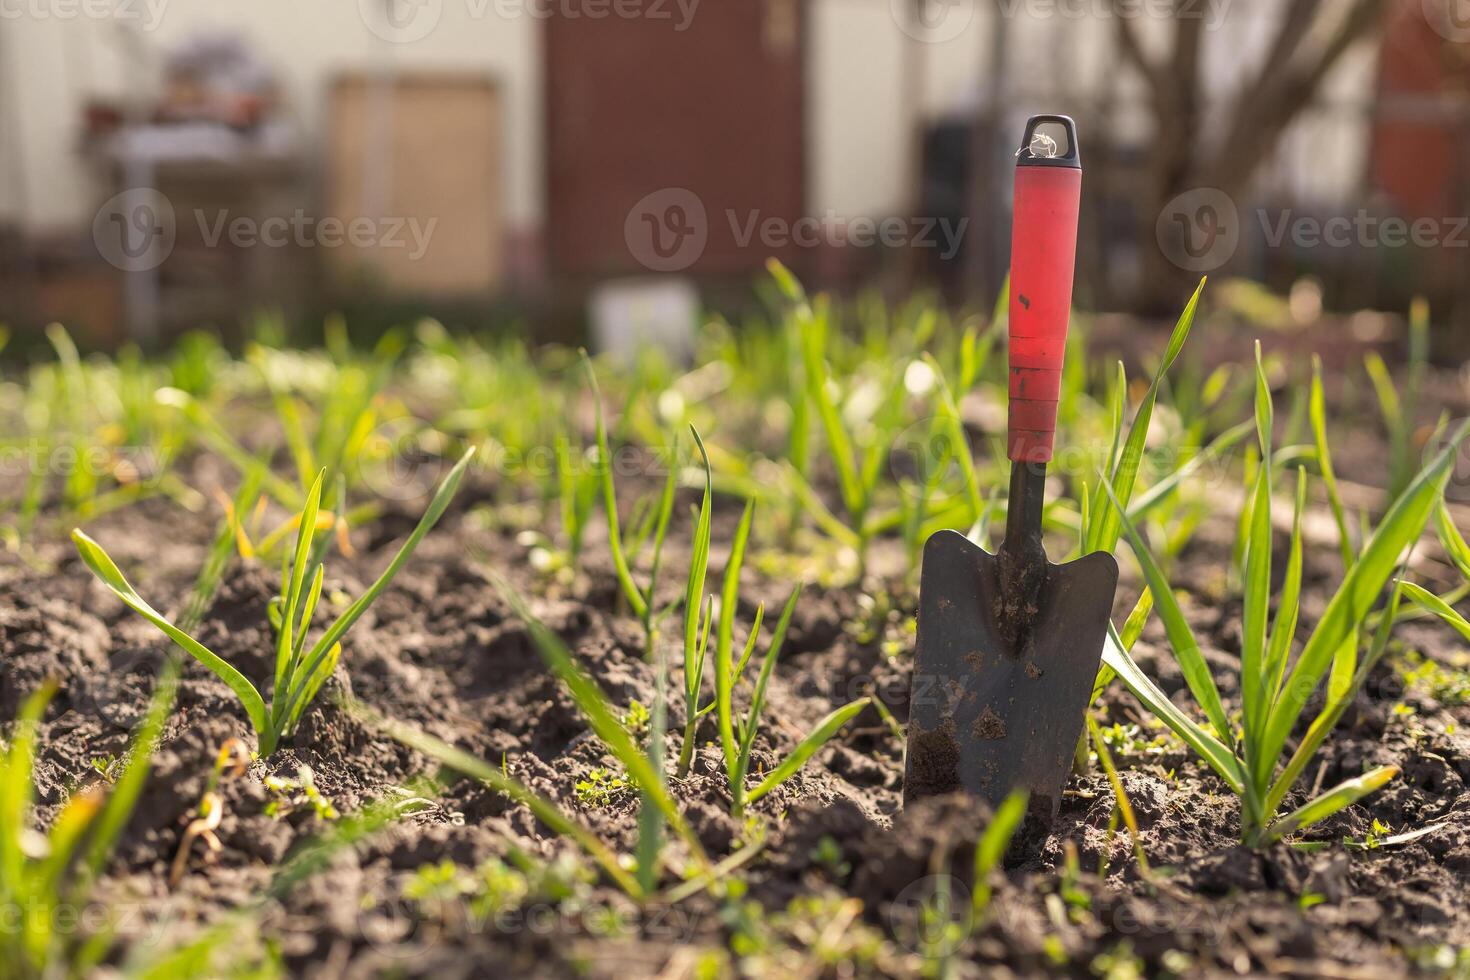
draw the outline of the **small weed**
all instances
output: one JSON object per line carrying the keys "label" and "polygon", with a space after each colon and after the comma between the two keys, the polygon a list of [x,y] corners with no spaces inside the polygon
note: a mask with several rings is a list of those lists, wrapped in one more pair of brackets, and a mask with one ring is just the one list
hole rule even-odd
{"label": "small weed", "polygon": [[95,757],[90,760],[89,765],[103,780],[110,784],[114,782],[123,762],[114,754],[110,753],[104,756]]}
{"label": "small weed", "polygon": [[606,808],[623,799],[630,789],[627,779],[623,776],[599,767],[590,771],[586,778],[576,781],[574,788],[575,796],[583,806],[594,808]]}
{"label": "small weed", "polygon": [[1445,707],[1457,707],[1470,705],[1470,669],[1452,667],[1426,657],[1413,650],[1404,653],[1395,664],[1395,670],[1405,687],[1427,695]]}
{"label": "small weed", "polygon": [[648,734],[651,721],[650,711],[643,703],[635,699],[630,702],[627,710],[622,714],[621,719],[622,724],[635,739],[640,739]]}
{"label": "small weed", "polygon": [[44,832],[35,823],[35,768],[38,732],[47,706],[57,689],[54,683],[45,684],[25,699],[0,763],[0,903],[12,916],[0,934],[0,958],[7,976],[26,978],[91,975],[111,950],[117,923],[83,923],[84,928],[57,928],[57,918],[90,905],[92,888],[105,871],[113,850],[144,787],[153,752],[173,702],[177,673],[171,665],[166,671],[133,740],[130,759],[106,793],[96,784],[73,793]]}
{"label": "small weed", "polygon": [[[1273,576],[1273,404],[1258,344],[1255,405],[1258,457],[1241,517],[1244,580],[1243,643],[1240,673],[1244,717],[1239,730],[1227,718],[1210,668],[1161,568],[1109,483],[1104,485],[1156,603],[1187,685],[1208,721],[1208,730],[1184,713],[1139,669],[1115,631],[1104,651],[1104,661],[1154,714],[1195,750],[1242,799],[1242,842],[1258,848],[1310,826],[1377,790],[1399,772],[1395,766],[1379,767],[1328,790],[1287,814],[1277,812],[1385,652],[1405,593],[1428,603],[1408,582],[1395,589],[1374,633],[1365,623],[1365,613],[1378,604],[1410,545],[1418,540],[1440,504],[1459,448],[1470,434],[1470,422],[1461,426],[1440,451],[1411,481],[1370,535],[1298,654],[1292,657],[1299,619],[1303,569],[1303,517],[1307,496],[1307,473],[1299,469],[1290,553],[1275,617],[1270,616]],[[1291,735],[1323,681],[1329,690],[1325,704],[1282,764]]]}
{"label": "small weed", "polygon": [[298,532],[294,556],[282,566],[282,588],[267,612],[277,638],[274,679],[269,706],[248,678],[150,605],[136,591],[101,545],[76,528],[71,536],[85,564],[122,602],[157,628],[221,679],[238,697],[256,733],[261,757],[270,755],[290,736],[338,663],[342,649],[340,641],[385,590],[424,537],[446,511],[472,458],[473,448],[463,456],[442,483],[417,526],[376,581],[308,648],[305,643],[323,590],[325,541],[315,545],[325,470],[320,473],[306,497],[306,505],[297,520]]}
{"label": "small weed", "polygon": [[1134,951],[1131,941],[1123,940],[1095,956],[1089,965],[1092,974],[1102,980],[1141,980],[1148,975],[1144,962]]}
{"label": "small weed", "polygon": [[835,839],[828,835],[824,835],[813,849],[810,855],[811,860],[815,863],[820,865],[835,879],[842,879],[852,872],[852,864],[846,860],[841,847]]}
{"label": "small weed", "polygon": [[310,804],[317,819],[328,821],[337,819],[340,815],[333,803],[314,785],[314,774],[310,767],[303,764],[298,769],[296,778],[292,779],[275,776],[267,776],[264,781],[265,787],[274,797],[264,810],[267,815],[277,819],[288,816],[304,805]]}

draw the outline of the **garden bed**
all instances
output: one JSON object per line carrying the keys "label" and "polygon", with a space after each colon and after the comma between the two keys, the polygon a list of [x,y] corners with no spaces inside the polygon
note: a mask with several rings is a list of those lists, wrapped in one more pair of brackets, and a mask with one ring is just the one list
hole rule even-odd
{"label": "garden bed", "polygon": [[[1254,851],[1241,846],[1238,799],[1117,682],[1094,707],[1138,822],[1146,870],[1115,816],[1115,792],[1099,764],[1071,781],[1055,825],[1029,819],[1012,842],[988,910],[971,916],[974,852],[990,815],[974,800],[945,796],[902,810],[903,739],[883,713],[869,705],[792,778],[734,818],[712,717],[703,723],[692,771],[669,789],[711,857],[741,856],[715,886],[637,904],[598,875],[576,846],[504,796],[456,774],[425,786],[439,764],[388,735],[373,715],[390,718],[464,749],[560,806],[620,855],[638,847],[639,792],[622,775],[495,582],[507,579],[601,688],[635,738],[646,739],[656,679],[596,515],[573,571],[546,571],[536,552],[545,514],[492,468],[473,469],[447,514],[348,638],[340,665],[286,747],[267,758],[222,766],[217,853],[192,839],[173,884],[170,873],[225,745],[254,738],[237,697],[200,664],[188,660],[145,787],[92,902],[114,918],[120,941],[108,960],[119,970],[187,954],[220,975],[281,965],[297,976],[513,976],[918,975],[941,964],[961,975],[1237,975],[1371,977],[1470,970],[1470,685],[1463,642],[1435,620],[1409,621],[1305,776],[1305,788],[1332,786],[1373,766],[1398,765],[1401,776],[1293,841]],[[114,780],[171,645],[94,580],[58,527],[42,524],[22,553],[0,554],[0,715],[8,719],[47,677],[60,685],[38,731],[37,823],[48,827],[78,785]],[[770,686],[751,769],[768,772],[833,708],[872,694],[904,725],[915,598],[900,540],[878,536],[861,583],[810,585],[797,605]],[[220,530],[218,506],[190,510],[153,495],[85,522],[145,597],[185,597]],[[1205,517],[1169,571],[1231,713],[1239,708],[1240,599],[1228,580],[1238,521],[1217,509]],[[233,559],[194,635],[258,685],[268,685],[275,639],[264,612],[280,586],[274,564]],[[352,554],[331,553],[323,596],[357,596],[381,572],[424,508],[419,498],[395,501],[350,534]],[[740,623],[786,602],[794,566],[822,562],[821,550],[754,543],[741,580]],[[215,453],[191,450],[173,468],[205,500],[234,493],[239,475]],[[1147,624],[1133,656],[1171,697],[1188,693],[1157,617]],[[1307,548],[1301,615],[1310,627],[1342,574],[1335,550]],[[677,491],[664,562],[686,568],[699,492]],[[714,496],[710,589],[724,567],[742,508],[735,497]],[[678,666],[670,681],[667,757],[678,757],[686,709]],[[1114,616],[1122,623],[1142,592],[1137,570],[1127,565]],[[416,485],[430,486],[449,468],[438,457],[414,458]],[[672,574],[655,595],[657,606],[680,599],[684,581]],[[647,476],[619,486],[626,499],[659,486]],[[948,913],[932,914],[937,882],[953,897]],[[672,625],[662,639],[676,665],[681,631]],[[1371,482],[1367,464],[1348,461],[1347,474]],[[1392,836],[1426,828],[1431,831],[1403,844]]]}

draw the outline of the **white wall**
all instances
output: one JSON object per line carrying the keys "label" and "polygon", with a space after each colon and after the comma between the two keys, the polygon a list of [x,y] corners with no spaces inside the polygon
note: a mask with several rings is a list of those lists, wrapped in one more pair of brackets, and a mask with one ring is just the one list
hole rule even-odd
{"label": "white wall", "polygon": [[[337,72],[387,66],[485,72],[499,80],[505,101],[507,161],[504,192],[507,217],[513,229],[537,225],[542,215],[541,51],[538,22],[520,7],[481,0],[427,0],[423,10],[437,13],[437,24],[421,39],[396,44],[373,33],[362,7],[375,14],[378,0],[0,0],[0,118],[20,110],[18,140],[5,133],[7,154],[20,147],[24,168],[19,185],[0,153],[0,208],[21,216],[28,227],[42,229],[88,220],[100,198],[75,149],[82,106],[90,95],[117,98],[137,93],[140,81],[156,91],[158,53],[200,29],[225,28],[241,31],[274,68],[311,159],[319,161],[328,81]],[[122,13],[108,18],[57,15],[68,4],[121,4]],[[149,3],[162,12],[156,18],[147,12]],[[375,17],[370,22],[392,36]]]}
{"label": "white wall", "polygon": [[[300,124],[311,159],[318,160],[327,81],[334,72],[384,66],[485,71],[501,80],[507,111],[505,203],[512,232],[533,229],[544,219],[541,24],[524,0],[418,0],[421,17],[406,32],[434,24],[419,41],[392,44],[369,29],[385,0],[0,0],[0,213],[19,215],[30,229],[59,228],[89,219],[99,196],[75,149],[81,106],[89,95],[119,97],[156,84],[157,52],[201,28],[225,26],[241,30],[269,60],[283,84],[288,105]],[[990,0],[947,0],[951,18],[926,33],[901,15],[911,0],[811,0],[808,83],[808,199],[811,212],[849,217],[892,213],[905,207],[916,108],[927,118],[972,107],[978,98],[995,23]],[[1010,104],[1018,120],[1071,91],[1097,94],[1116,86],[1129,110],[1115,120],[1120,134],[1146,135],[1141,86],[1112,59],[1112,24],[1063,16],[1054,0],[1005,0],[1018,14],[1007,21],[1011,68]],[[1362,127],[1319,121],[1296,128],[1283,148],[1280,178],[1298,189],[1330,193],[1351,190],[1366,144]],[[1230,22],[1208,35],[1206,69],[1212,95],[1224,97],[1242,71],[1243,52],[1260,49],[1277,12],[1270,0],[1232,0]],[[1372,90],[1372,50],[1349,59],[1328,86],[1334,99],[1350,104]],[[110,17],[63,16],[61,11],[120,5],[126,13]],[[1155,18],[1141,24],[1147,40],[1157,41],[1167,24]],[[905,60],[920,81],[905,85]],[[1312,174],[1301,174],[1309,148]],[[707,3],[765,0],[702,0]]]}

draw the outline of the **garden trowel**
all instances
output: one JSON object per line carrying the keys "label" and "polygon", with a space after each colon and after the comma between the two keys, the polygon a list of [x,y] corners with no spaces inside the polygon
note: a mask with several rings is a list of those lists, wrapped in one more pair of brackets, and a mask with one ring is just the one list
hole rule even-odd
{"label": "garden trowel", "polygon": [[1012,471],[1005,538],[994,556],[957,531],[940,530],[925,543],[920,586],[918,628],[906,756],[905,801],[964,788],[997,806],[1013,788],[1030,790],[1032,811],[1055,817],[1072,762],[1107,633],[1119,570],[1111,553],[1095,553],[1062,566],[1049,562],[1043,545],[1042,522],[1047,466],[1051,462],[1072,291],[1082,170],[1073,120],[1063,116],[1036,116],[1028,122],[1016,166],[1009,315],[1009,455]]}

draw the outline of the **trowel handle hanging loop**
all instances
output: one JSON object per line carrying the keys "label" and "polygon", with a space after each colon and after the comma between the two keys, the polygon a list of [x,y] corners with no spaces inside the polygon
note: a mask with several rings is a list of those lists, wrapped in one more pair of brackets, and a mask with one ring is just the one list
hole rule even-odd
{"label": "trowel handle hanging loop", "polygon": [[1038,115],[1028,121],[1015,172],[1009,316],[1009,458],[1014,462],[1049,464],[1052,456],[1073,286],[1082,173],[1074,120],[1066,116]]}

